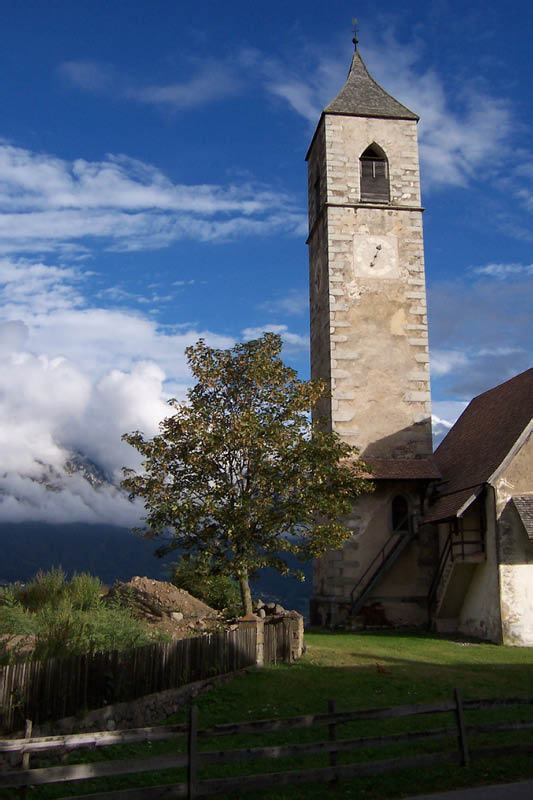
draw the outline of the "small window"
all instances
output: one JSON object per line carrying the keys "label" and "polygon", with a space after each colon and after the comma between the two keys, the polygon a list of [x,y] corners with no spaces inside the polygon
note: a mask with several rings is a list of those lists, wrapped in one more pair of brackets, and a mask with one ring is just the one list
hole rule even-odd
{"label": "small window", "polygon": [[388,162],[384,152],[375,143],[366,149],[360,158],[360,198],[362,202],[389,202],[390,198]]}
{"label": "small window", "polygon": [[398,495],[393,498],[391,510],[392,514],[392,529],[393,533],[401,533],[399,534],[409,533],[410,529],[410,520],[409,505],[407,500],[403,495]]}

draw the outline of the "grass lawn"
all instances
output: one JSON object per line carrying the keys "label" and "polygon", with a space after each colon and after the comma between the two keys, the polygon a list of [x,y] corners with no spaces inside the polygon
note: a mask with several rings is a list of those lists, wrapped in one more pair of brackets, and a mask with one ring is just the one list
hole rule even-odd
{"label": "grass lawn", "polygon": [[[306,632],[307,653],[297,664],[255,670],[197,698],[200,729],[221,723],[326,712],[328,699],[335,699],[338,711],[418,703],[450,699],[457,686],[465,699],[495,696],[503,697],[533,695],[533,649],[503,647],[471,641],[456,641],[437,636],[393,633],[362,634]],[[476,763],[468,768],[447,765],[414,772],[405,771],[341,781],[336,788],[325,784],[308,784],[252,793],[257,800],[339,797],[383,799],[473,785],[533,778],[533,758],[522,756]],[[183,771],[96,780],[32,789],[30,796],[36,800],[100,791],[184,780]],[[215,750],[327,739],[327,727],[312,729],[200,740],[201,749]],[[453,724],[451,714],[431,718],[426,716],[397,720],[380,720],[346,724],[338,728],[337,738],[369,736],[401,730],[416,730]],[[310,756],[298,760],[276,759],[215,766],[201,771],[199,777],[216,777],[328,765],[327,756]],[[72,763],[107,758],[130,758],[175,751],[182,743],[166,742],[147,745],[113,747],[72,757]],[[339,754],[339,764],[356,760],[381,759],[413,754],[451,746],[440,740],[408,746],[404,743],[353,754]],[[505,709],[483,713],[483,720],[517,718],[533,720],[532,707],[519,712]],[[533,742],[532,733],[503,733],[489,741],[500,743]],[[184,711],[169,718],[169,722],[185,721]],[[475,744],[485,745],[489,739],[480,737]],[[388,672],[379,672],[376,664],[383,666]],[[482,721],[478,711],[475,721]]]}

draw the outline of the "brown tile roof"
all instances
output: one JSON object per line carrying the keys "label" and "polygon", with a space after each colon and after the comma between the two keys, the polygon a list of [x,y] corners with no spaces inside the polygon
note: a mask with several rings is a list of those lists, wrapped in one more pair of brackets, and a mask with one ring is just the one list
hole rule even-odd
{"label": "brown tile roof", "polygon": [[517,510],[529,538],[533,541],[533,494],[527,495],[513,496],[512,500]]}
{"label": "brown tile roof", "polygon": [[451,429],[434,454],[435,461],[446,484],[443,489],[447,494],[468,487],[484,483],[500,465],[533,417],[533,367],[506,382],[474,398]]}
{"label": "brown tile roof", "polygon": [[324,112],[367,117],[379,117],[418,120],[419,117],[392,97],[370,76],[358,51],[354,55],[346,82],[344,86],[336,97],[325,107]]}
{"label": "brown tile roof", "polygon": [[383,459],[364,456],[363,460],[371,468],[371,472],[367,476],[374,480],[434,480],[440,478],[440,473],[434,463],[431,459]]}
{"label": "brown tile roof", "polygon": [[441,495],[430,508],[424,519],[428,521],[454,516],[464,503],[463,494],[472,495],[476,487],[482,486],[498,468],[533,418],[533,367],[500,385],[474,398],[451,429],[434,454],[435,463],[442,474]]}
{"label": "brown tile roof", "polygon": [[425,523],[448,519],[455,517],[457,513],[472,497],[473,500],[483,486],[479,486],[466,489],[450,494],[438,496],[424,516],[422,522]]}

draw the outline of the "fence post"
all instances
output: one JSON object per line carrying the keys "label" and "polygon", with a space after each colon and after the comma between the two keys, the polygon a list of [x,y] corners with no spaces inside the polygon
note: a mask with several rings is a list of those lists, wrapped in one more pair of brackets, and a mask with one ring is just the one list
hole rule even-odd
{"label": "fence post", "polygon": [[189,710],[188,745],[188,758],[187,781],[187,787],[188,791],[187,796],[188,800],[193,800],[196,796],[197,754],[198,706],[191,706]]}
{"label": "fence post", "polygon": [[[33,725],[32,720],[26,718],[25,723],[24,739],[29,739],[32,735],[32,729]],[[22,760],[21,764],[22,770],[28,770],[30,762],[30,752],[24,752],[22,756]],[[21,790],[21,798],[24,799],[27,795],[28,786],[24,786]]]}
{"label": "fence post", "polygon": [[462,766],[468,766],[470,760],[468,747],[467,734],[464,717],[462,702],[460,692],[458,688],[454,688],[454,696],[456,707],[455,712],[458,731],[458,740]]}
{"label": "fence post", "polygon": [[[328,725],[328,737],[330,742],[336,741],[336,723],[334,722]],[[330,751],[329,761],[330,763],[330,767],[334,767],[337,766],[337,751]],[[328,700],[328,714],[336,714],[336,704],[335,700]],[[338,782],[338,778],[334,777],[331,782],[335,786]]]}

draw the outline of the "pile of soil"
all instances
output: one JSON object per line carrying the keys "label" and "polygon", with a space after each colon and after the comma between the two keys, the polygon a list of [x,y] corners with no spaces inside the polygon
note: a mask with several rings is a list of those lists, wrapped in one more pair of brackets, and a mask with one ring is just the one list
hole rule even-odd
{"label": "pile of soil", "polygon": [[197,633],[207,632],[218,630],[222,625],[219,613],[184,590],[178,588],[170,583],[144,577],[135,576],[126,582],[118,582],[111,588],[106,597],[107,601],[120,596],[121,603],[131,609],[136,618],[148,623],[152,626],[171,635],[175,639],[185,638]]}
{"label": "pile of soil", "polygon": [[32,653],[35,648],[36,640],[36,636],[29,634],[2,634],[0,637],[0,651],[4,650],[8,652],[16,652],[17,655],[27,655]]}

